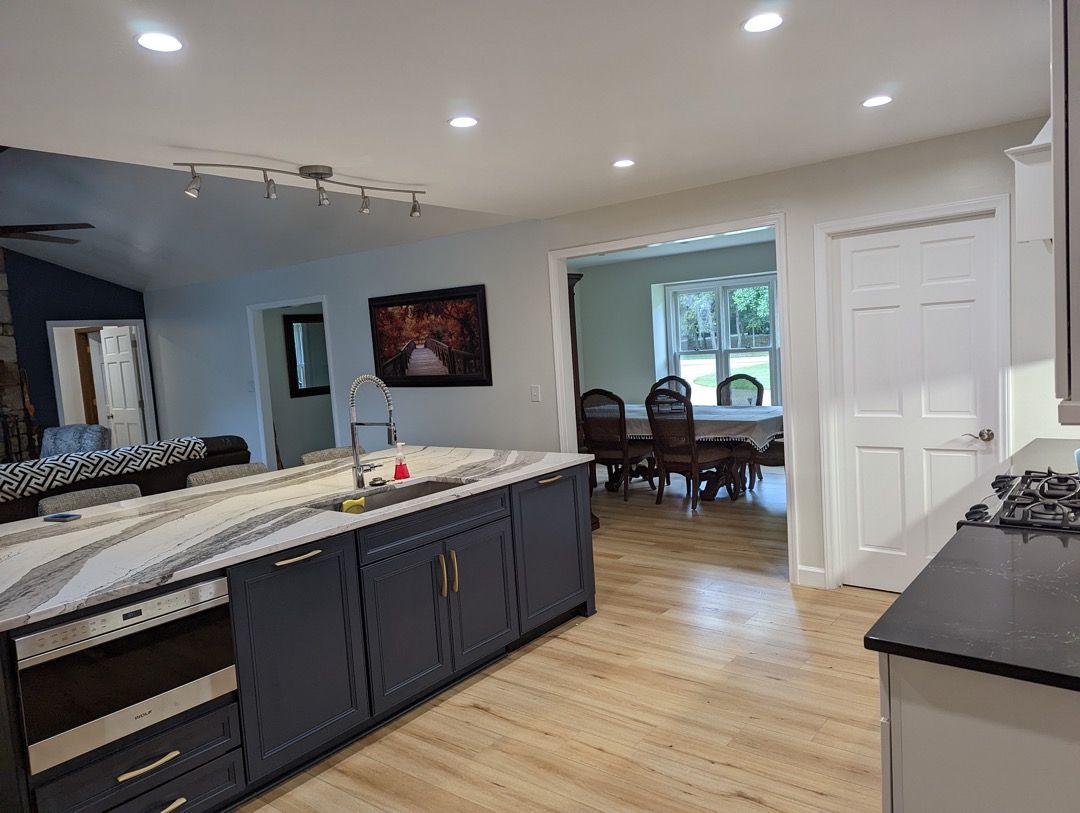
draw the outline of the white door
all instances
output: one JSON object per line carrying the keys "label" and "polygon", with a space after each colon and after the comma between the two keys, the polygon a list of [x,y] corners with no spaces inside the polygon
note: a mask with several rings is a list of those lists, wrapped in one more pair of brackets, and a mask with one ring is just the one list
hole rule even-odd
{"label": "white door", "polygon": [[[1001,413],[1004,359],[999,357],[999,331],[1008,331],[1008,324],[998,324],[999,275],[1007,273],[1008,263],[994,263],[994,219],[985,217],[834,239],[841,276],[843,400],[841,434],[842,487],[840,504],[844,583],[901,592],[951,536],[966,510],[988,493],[1004,441]],[[989,428],[997,437],[989,442],[969,436]]]}
{"label": "white door", "polygon": [[129,326],[117,327],[106,326],[101,329],[102,358],[105,372],[105,384],[109,403],[108,421],[112,431],[112,444],[114,448],[145,443],[145,432],[140,383],[133,328]]}

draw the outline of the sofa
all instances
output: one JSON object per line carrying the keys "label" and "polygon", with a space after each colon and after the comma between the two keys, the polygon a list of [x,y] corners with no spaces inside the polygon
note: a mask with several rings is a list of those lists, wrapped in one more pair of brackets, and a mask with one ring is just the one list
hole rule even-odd
{"label": "sofa", "polygon": [[[205,448],[205,456],[183,460],[151,468],[88,478],[0,502],[0,523],[33,517],[37,517],[37,503],[44,497],[80,490],[122,484],[136,484],[144,496],[185,488],[188,475],[194,472],[225,466],[250,462],[250,451],[244,439],[237,436],[215,436],[199,438]],[[85,452],[91,456],[95,452]]]}

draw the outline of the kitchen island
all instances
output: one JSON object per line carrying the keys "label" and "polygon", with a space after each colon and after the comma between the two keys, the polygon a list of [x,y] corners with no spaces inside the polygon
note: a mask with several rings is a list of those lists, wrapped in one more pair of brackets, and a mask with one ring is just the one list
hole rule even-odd
{"label": "kitchen island", "polygon": [[883,790],[885,811],[976,810],[981,812],[1075,810],[1080,798],[1080,618],[1080,535],[993,527],[964,526],[953,537],[865,636],[865,646],[880,653]]}
{"label": "kitchen island", "polygon": [[[356,515],[336,510],[343,499],[356,496],[351,460],[323,463],[84,510],[82,518],[67,525],[21,520],[0,529],[0,689],[0,810],[85,811],[164,809],[218,810],[270,786],[416,705],[569,616],[594,612],[594,587],[588,501],[587,455],[407,446],[412,479],[362,491],[368,509]],[[394,454],[366,454],[370,477],[391,475]],[[137,701],[111,709],[123,697]]]}

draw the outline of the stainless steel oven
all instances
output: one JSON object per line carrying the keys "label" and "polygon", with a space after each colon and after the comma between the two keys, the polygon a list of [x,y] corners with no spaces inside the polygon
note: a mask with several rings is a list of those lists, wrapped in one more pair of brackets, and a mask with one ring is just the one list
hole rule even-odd
{"label": "stainless steel oven", "polygon": [[30,772],[35,774],[237,689],[226,579],[220,578],[17,638],[15,644],[23,722],[29,749]]}

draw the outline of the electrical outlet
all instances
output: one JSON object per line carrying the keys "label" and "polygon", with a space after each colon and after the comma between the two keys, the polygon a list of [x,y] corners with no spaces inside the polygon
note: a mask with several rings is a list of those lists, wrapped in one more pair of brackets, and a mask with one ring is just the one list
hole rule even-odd
{"label": "electrical outlet", "polygon": [[539,385],[530,385],[530,397],[532,402],[541,402],[541,390]]}

